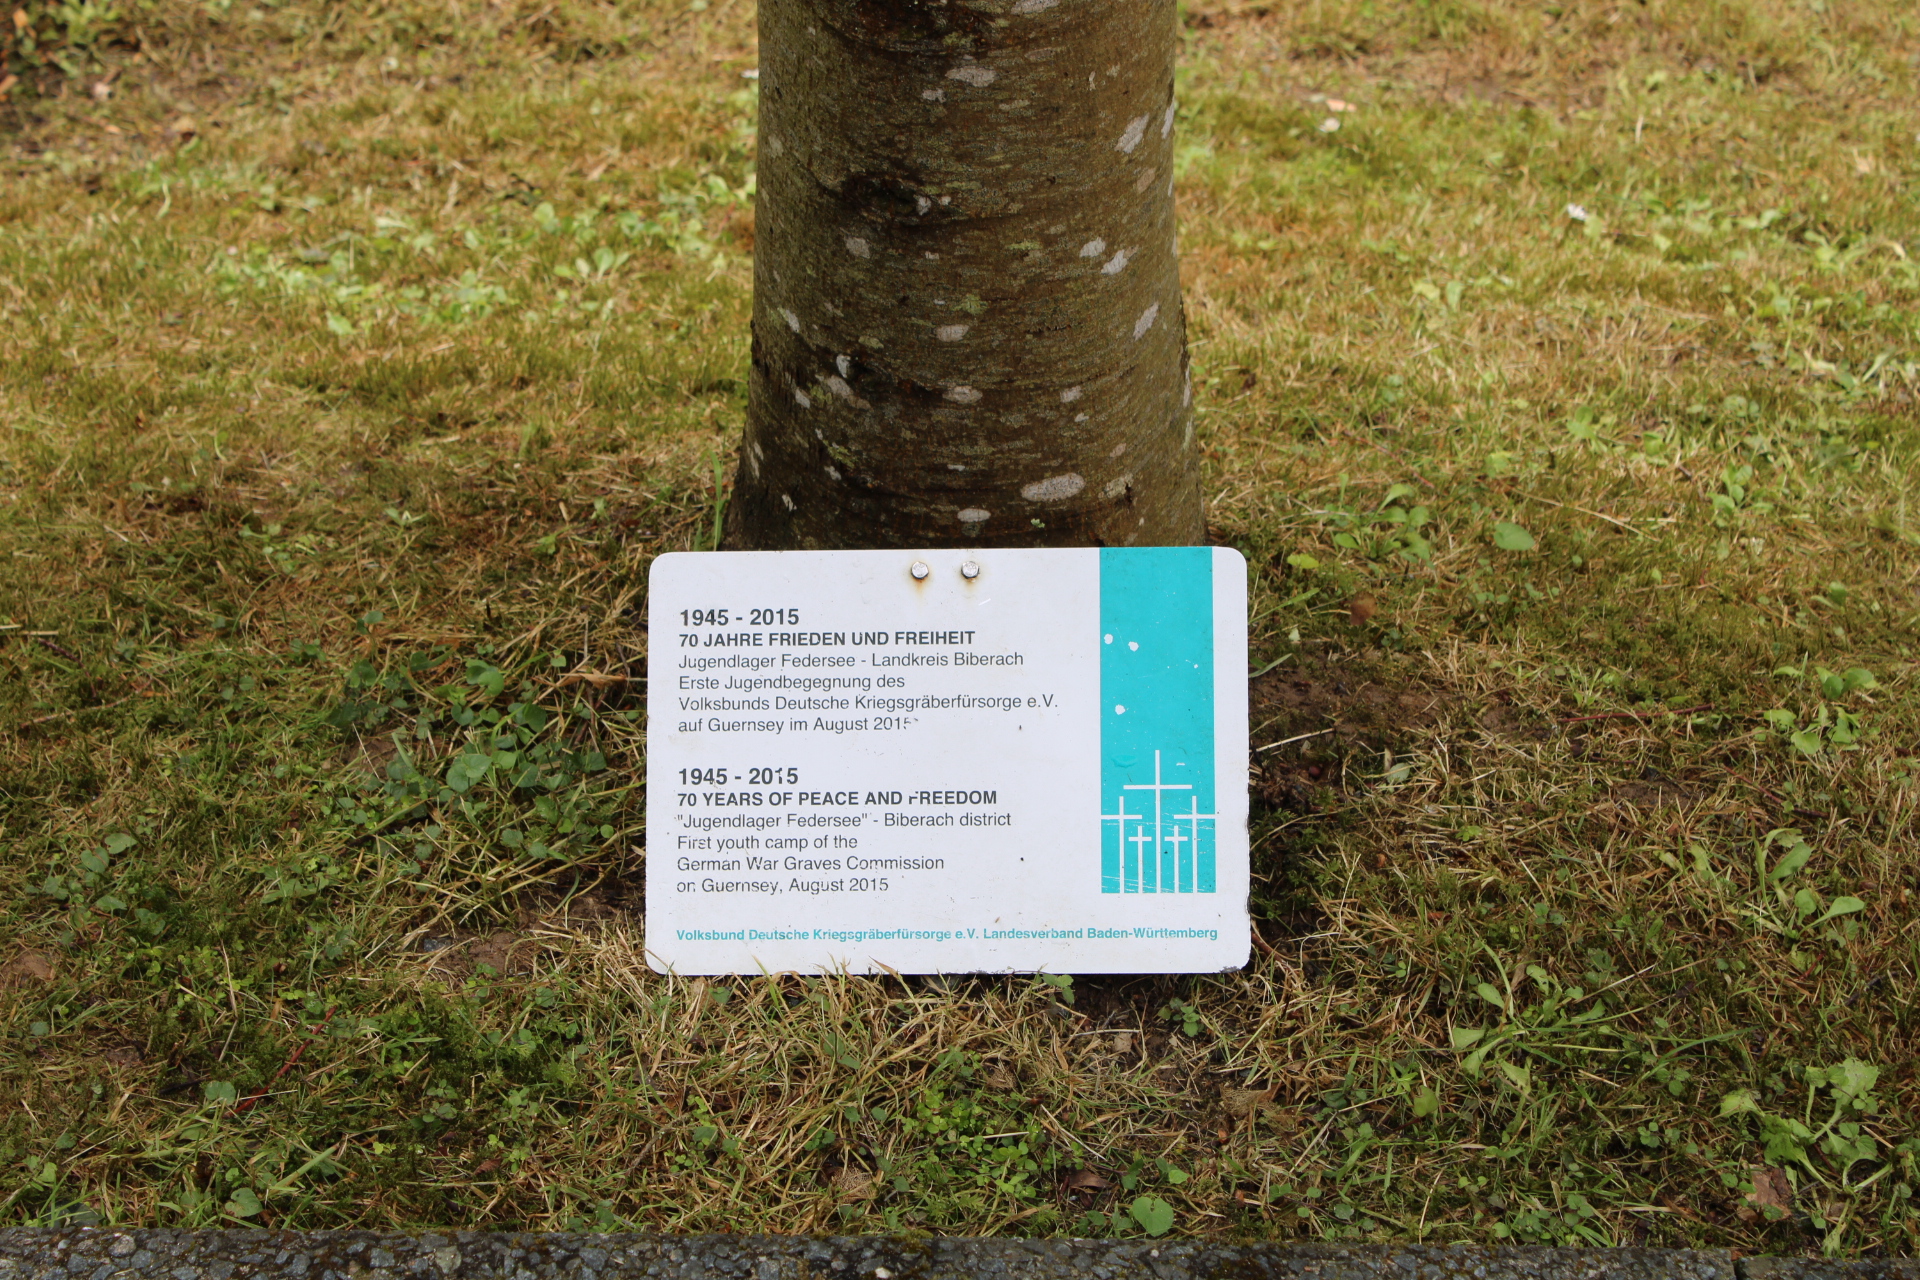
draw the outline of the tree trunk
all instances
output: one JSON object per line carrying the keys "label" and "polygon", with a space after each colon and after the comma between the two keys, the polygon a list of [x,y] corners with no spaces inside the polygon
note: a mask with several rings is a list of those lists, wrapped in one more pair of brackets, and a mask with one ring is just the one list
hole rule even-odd
{"label": "tree trunk", "polygon": [[894,547],[916,545],[1184,545],[1204,538],[1176,251],[1172,167],[1175,0],[760,0],[760,119],[752,359],[748,419],[726,527],[728,546],[744,549]]}

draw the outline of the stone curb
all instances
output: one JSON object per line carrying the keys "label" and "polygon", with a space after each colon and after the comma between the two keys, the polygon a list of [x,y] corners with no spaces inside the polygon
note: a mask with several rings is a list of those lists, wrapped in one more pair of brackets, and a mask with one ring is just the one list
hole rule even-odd
{"label": "stone curb", "polygon": [[1902,1259],[1843,1262],[1774,1258],[1736,1259],[1727,1251],[1330,1245],[941,1238],[937,1239],[615,1235],[469,1232],[397,1234],[345,1231],[62,1229],[0,1229],[0,1280],[1119,1280],[1135,1276],[1145,1280],[1483,1280],[1920,1280],[1920,1260]]}

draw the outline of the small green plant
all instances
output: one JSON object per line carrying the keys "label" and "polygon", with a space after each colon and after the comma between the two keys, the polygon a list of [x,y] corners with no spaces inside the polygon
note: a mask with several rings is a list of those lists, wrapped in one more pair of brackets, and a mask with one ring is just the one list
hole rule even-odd
{"label": "small green plant", "polygon": [[1052,991],[1059,1002],[1065,1005],[1072,1005],[1076,999],[1073,988],[1074,980],[1071,975],[1061,974],[1041,973],[1036,975],[1039,982]]}
{"label": "small green plant", "polygon": [[1754,483],[1755,468],[1747,464],[1734,464],[1725,468],[1721,474],[1721,490],[1709,496],[1716,526],[1728,527],[1742,517],[1763,515],[1774,510],[1774,503],[1760,497]]}
{"label": "small green plant", "polygon": [[1816,707],[1811,717],[1803,717],[1790,709],[1776,708],[1763,712],[1763,719],[1800,754],[1812,758],[1830,751],[1844,751],[1856,748],[1864,731],[1859,717],[1845,709],[1822,703]]}
{"label": "small green plant", "polygon": [[78,918],[91,911],[114,913],[126,911],[129,905],[106,884],[112,859],[134,847],[136,840],[125,832],[109,836],[101,845],[82,851],[73,868],[64,873],[49,874],[40,885],[39,892],[52,899],[69,904]]}
{"label": "small green plant", "polygon": [[[1790,882],[1801,873],[1812,859],[1814,851],[1797,829],[1783,828],[1769,833],[1757,844],[1754,867],[1756,879],[1772,891],[1771,910],[1755,913],[1755,919],[1773,931],[1796,938],[1837,918],[1864,910],[1866,905],[1861,898],[1841,894],[1822,908],[1821,899],[1810,886],[1790,888]],[[1767,851],[1777,847],[1785,850],[1771,866],[1767,866]]]}
{"label": "small green plant", "polygon": [[1532,1092],[1534,1060],[1553,1062],[1566,1053],[1617,1053],[1630,1038],[1618,1026],[1625,1012],[1610,1009],[1599,991],[1591,993],[1579,986],[1565,986],[1540,965],[1528,964],[1523,971],[1535,998],[1530,1002],[1521,1000],[1521,985],[1500,966],[1501,983],[1475,982],[1471,992],[1499,1015],[1491,1026],[1456,1022],[1451,1032],[1452,1049],[1463,1055],[1462,1068],[1471,1075],[1480,1076],[1488,1063],[1495,1065],[1501,1077],[1522,1096]]}
{"label": "small green plant", "polygon": [[[460,660],[461,678],[433,686],[421,682],[455,663],[447,649],[433,647],[384,668],[362,659],[348,672],[344,699],[325,717],[325,723],[359,735],[404,718],[412,721],[408,732],[388,731],[394,754],[380,775],[352,788],[335,788],[330,804],[336,822],[366,834],[385,836],[436,813],[440,819],[422,830],[428,841],[489,844],[529,861],[574,860],[613,836],[611,799],[618,791],[595,781],[608,767],[604,752],[572,738],[579,714],[542,704],[532,683],[523,683],[504,706],[508,674],[484,656]],[[415,841],[414,854],[425,856],[427,844]]]}
{"label": "small green plant", "polygon": [[78,76],[92,60],[87,56],[97,47],[121,35],[127,23],[127,8],[114,0],[22,0],[18,5],[7,5],[0,15],[0,79],[9,79],[7,72],[24,73],[49,67],[69,77]]}
{"label": "small green plant", "polygon": [[[1770,933],[1796,943],[1815,937],[1838,943],[1845,939],[1830,926],[1844,917],[1866,910],[1866,902],[1857,896],[1841,894],[1826,902],[1810,885],[1796,884],[1816,853],[1797,828],[1779,828],[1753,842],[1750,883],[1743,887],[1734,869],[1717,867],[1708,847],[1696,842],[1687,846],[1688,862],[1664,850],[1660,860],[1676,871],[1683,872],[1725,904],[1726,909]],[[1804,963],[1799,951],[1791,951],[1788,958]]]}
{"label": "small green plant", "polygon": [[877,1166],[905,1165],[896,1176],[899,1190],[915,1184],[939,1190],[943,1197],[971,1198],[986,1195],[1018,1204],[1032,1204],[1044,1194],[1039,1179],[1054,1161],[1054,1152],[1038,1125],[1030,1119],[1022,1121],[956,1086],[976,1064],[956,1056],[939,1073],[949,1077],[945,1083],[931,1085],[918,1095],[911,1114],[898,1117],[897,1125],[912,1147],[889,1156],[880,1149],[871,1154]]}
{"label": "small green plant", "polygon": [[1159,1196],[1143,1195],[1135,1198],[1128,1207],[1128,1214],[1137,1225],[1150,1236],[1158,1237],[1166,1234],[1174,1225],[1176,1214],[1172,1204]]}
{"label": "small green plant", "polygon": [[1204,1024],[1198,1006],[1176,997],[1169,1000],[1160,1010],[1160,1016],[1165,1020],[1178,1026],[1182,1033],[1189,1037],[1198,1037]]}
{"label": "small green plant", "polygon": [[1151,1159],[1136,1155],[1118,1181],[1122,1203],[1111,1215],[1095,1212],[1087,1214],[1085,1220],[1093,1230],[1124,1235],[1135,1229],[1157,1238],[1171,1230],[1177,1218],[1177,1210],[1164,1196],[1146,1190],[1156,1181],[1170,1188],[1187,1184],[1191,1175],[1163,1157]]}
{"label": "small green plant", "polygon": [[[1429,507],[1411,501],[1419,491],[1412,485],[1398,482],[1388,487],[1377,509],[1368,510],[1357,506],[1337,506],[1314,513],[1328,532],[1328,540],[1336,547],[1357,553],[1368,561],[1419,565],[1431,561],[1434,547],[1426,532],[1437,522]],[[1310,556],[1289,557],[1296,568],[1317,569],[1319,562]]]}
{"label": "small green plant", "polygon": [[717,240],[708,232],[710,213],[747,209],[753,206],[757,185],[755,175],[749,172],[740,184],[732,184],[719,174],[707,173],[702,180],[689,186],[662,188],[656,198],[661,209],[651,217],[632,212],[622,214],[614,221],[619,231],[631,241],[664,250],[686,260],[722,263],[725,257]]}
{"label": "small green plant", "polygon": [[1567,435],[1577,442],[1610,446],[1614,443],[1611,434],[1617,424],[1617,416],[1610,414],[1601,417],[1589,404],[1575,407],[1563,424]]}
{"label": "small green plant", "polygon": [[1566,1191],[1559,1206],[1545,1203],[1538,1197],[1529,1197],[1527,1203],[1510,1208],[1504,1217],[1490,1225],[1495,1239],[1514,1239],[1528,1244],[1604,1248],[1615,1243],[1604,1217],[1588,1196],[1577,1191]]}
{"label": "small green plant", "polygon": [[1518,552],[1531,551],[1537,546],[1536,540],[1530,532],[1518,524],[1507,522],[1500,522],[1495,525],[1492,537],[1495,546],[1504,551]]}
{"label": "small green plant", "polygon": [[[1785,1170],[1790,1179],[1823,1187],[1850,1199],[1896,1171],[1912,1172],[1913,1152],[1907,1146],[1891,1161],[1873,1123],[1884,1104],[1875,1092],[1881,1068],[1853,1057],[1828,1068],[1809,1066],[1797,1071],[1806,1094],[1798,1114],[1768,1109],[1755,1089],[1736,1089],[1722,1096],[1717,1113],[1722,1120],[1750,1117],[1767,1162]],[[1808,1217],[1813,1228],[1826,1233],[1822,1244],[1829,1255],[1837,1251],[1851,1208],[1843,1206],[1833,1218],[1822,1200]],[[1853,1171],[1863,1164],[1868,1169],[1857,1179]],[[1824,1103],[1825,1119],[1817,1115]]]}
{"label": "small green plant", "polygon": [[[1817,666],[1814,671],[1815,685],[1824,700],[1817,702],[1811,715],[1803,715],[1787,708],[1774,708],[1763,713],[1763,719],[1801,755],[1812,758],[1828,752],[1856,750],[1869,731],[1858,714],[1839,703],[1853,693],[1878,687],[1878,681],[1868,669],[1857,667],[1838,673]],[[1775,670],[1774,675],[1802,678],[1805,674],[1801,667],[1785,666]]]}

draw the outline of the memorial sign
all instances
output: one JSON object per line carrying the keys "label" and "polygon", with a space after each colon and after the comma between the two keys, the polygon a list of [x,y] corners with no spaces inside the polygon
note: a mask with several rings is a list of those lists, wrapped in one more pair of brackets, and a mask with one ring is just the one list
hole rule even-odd
{"label": "memorial sign", "polygon": [[1213,547],[665,554],[650,577],[646,949],[655,969],[690,974],[804,972],[1200,972],[1244,965],[1249,951],[1245,564],[1238,552]]}

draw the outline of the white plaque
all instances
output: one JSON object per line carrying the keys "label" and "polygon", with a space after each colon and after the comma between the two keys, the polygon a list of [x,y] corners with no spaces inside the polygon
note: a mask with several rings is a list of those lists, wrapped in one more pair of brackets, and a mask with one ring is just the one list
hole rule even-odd
{"label": "white plaque", "polygon": [[650,574],[646,951],[656,970],[695,974],[778,972],[1200,972],[1240,966],[1248,959],[1246,584],[1240,553],[1214,547],[666,554]]}

